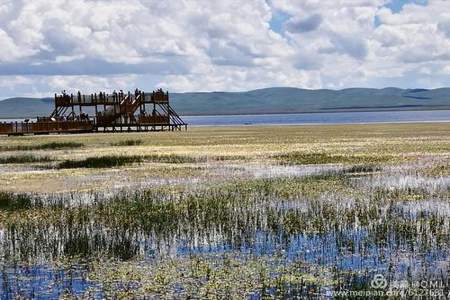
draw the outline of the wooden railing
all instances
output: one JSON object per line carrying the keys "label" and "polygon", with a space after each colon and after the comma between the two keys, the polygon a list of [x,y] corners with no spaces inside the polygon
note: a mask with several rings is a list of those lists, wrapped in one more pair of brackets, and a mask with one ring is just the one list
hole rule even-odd
{"label": "wooden railing", "polygon": [[90,131],[94,129],[93,125],[90,121],[84,120],[86,121],[67,121],[47,122],[43,122],[31,123],[31,132],[60,132],[83,131]]}
{"label": "wooden railing", "polygon": [[13,124],[15,123],[0,123],[0,134],[7,134],[12,132],[13,130]]}
{"label": "wooden railing", "polygon": [[94,127],[91,121],[86,120],[80,121],[77,120],[73,121],[45,121],[25,123],[25,122],[4,123],[0,123],[0,134],[20,134],[43,133],[61,133],[68,132],[66,133],[75,132],[92,131]]}
{"label": "wooden railing", "polygon": [[168,103],[169,101],[169,97],[168,93],[164,93],[163,91],[155,91],[157,92],[153,92],[151,96],[151,101],[155,103]]}
{"label": "wooden railing", "polygon": [[55,94],[55,107],[65,107],[81,105],[83,106],[106,105],[112,105],[117,104],[127,99],[131,100],[140,98],[140,102],[155,103],[169,103],[169,94],[161,90],[159,90],[151,93],[147,94],[141,91],[134,93],[115,93],[111,94],[101,93],[97,93],[89,95],[82,95],[80,94],[76,95],[70,94]]}

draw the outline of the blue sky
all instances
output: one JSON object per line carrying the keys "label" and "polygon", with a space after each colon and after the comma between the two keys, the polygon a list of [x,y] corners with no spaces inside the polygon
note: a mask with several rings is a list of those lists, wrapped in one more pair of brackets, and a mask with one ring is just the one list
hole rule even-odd
{"label": "blue sky", "polygon": [[283,26],[286,21],[288,21],[291,16],[284,12],[283,11],[274,9],[272,13],[272,17],[270,21],[270,28],[276,32],[278,33],[282,33],[283,31]]}
{"label": "blue sky", "polygon": [[172,91],[238,91],[277,86],[286,86],[315,89],[321,88],[374,87],[379,88],[387,86],[432,88],[450,85],[450,14],[442,13],[450,10],[450,1],[440,0],[321,0],[226,0],[218,1],[196,0],[189,1],[129,0],[56,0],[0,1],[0,98],[15,96],[46,96],[62,90],[81,90],[88,92],[103,90],[163,87]]}
{"label": "blue sky", "polygon": [[[283,34],[283,26],[286,21],[288,21],[291,16],[282,11],[278,10],[274,10],[272,18],[270,22],[270,26],[273,31]],[[402,8],[407,4],[413,4],[426,6],[429,0],[392,0],[382,6],[390,9],[392,12],[397,13],[401,12]],[[270,1],[269,4],[270,6]]]}
{"label": "blue sky", "polygon": [[393,0],[386,4],[386,7],[390,8],[392,11],[397,13],[400,12],[405,4],[413,3],[414,4],[422,5],[426,6],[428,2],[427,0]]}

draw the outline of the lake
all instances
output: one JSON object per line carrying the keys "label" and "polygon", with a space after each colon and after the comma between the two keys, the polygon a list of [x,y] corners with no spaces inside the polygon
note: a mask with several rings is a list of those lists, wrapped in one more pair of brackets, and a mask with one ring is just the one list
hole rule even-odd
{"label": "lake", "polygon": [[212,125],[216,126],[235,125],[283,125],[318,124],[338,124],[377,123],[404,122],[433,122],[450,121],[450,110],[441,110],[439,111],[394,111],[372,112],[348,112],[326,113],[281,114],[259,115],[238,115],[216,116],[187,116],[182,118],[190,125]]}
{"label": "lake", "polygon": [[[295,125],[318,124],[347,124],[370,123],[415,122],[445,122],[450,121],[450,110],[437,110],[435,111],[389,111],[367,112],[347,112],[325,113],[278,114],[248,115],[228,115],[206,116],[185,116],[181,117],[190,125],[197,126],[217,126],[250,125]],[[20,119],[0,119],[0,122],[8,122],[21,121]]]}

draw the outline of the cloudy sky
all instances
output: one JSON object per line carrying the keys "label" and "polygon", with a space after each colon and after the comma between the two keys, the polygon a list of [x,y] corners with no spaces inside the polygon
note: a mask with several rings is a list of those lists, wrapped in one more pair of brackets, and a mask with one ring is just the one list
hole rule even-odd
{"label": "cloudy sky", "polygon": [[0,98],[15,96],[46,96],[65,89],[86,91],[139,88],[150,90],[156,87],[163,87],[175,91],[235,91],[277,86],[289,86],[307,88],[384,87],[388,86],[433,88],[450,85],[450,1],[440,0],[166,0],[0,0]]}

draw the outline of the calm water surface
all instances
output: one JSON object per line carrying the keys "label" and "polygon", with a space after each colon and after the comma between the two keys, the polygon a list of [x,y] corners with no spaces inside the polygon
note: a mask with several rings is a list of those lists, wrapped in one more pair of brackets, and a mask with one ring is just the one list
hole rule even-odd
{"label": "calm water surface", "polygon": [[[196,126],[215,126],[238,125],[287,125],[310,124],[347,124],[370,123],[410,122],[435,122],[450,121],[450,110],[438,110],[436,111],[394,111],[372,112],[349,112],[327,113],[282,114],[252,115],[235,115],[213,116],[186,116],[182,117],[188,124]],[[21,119],[0,119],[0,122],[9,122],[22,121]]]}
{"label": "calm water surface", "polygon": [[450,121],[450,110],[442,110],[440,111],[397,111],[375,112],[351,112],[329,113],[284,114],[258,115],[239,115],[217,116],[188,116],[182,118],[191,125],[279,125],[314,124],[340,124],[375,123],[398,122],[431,122]]}

